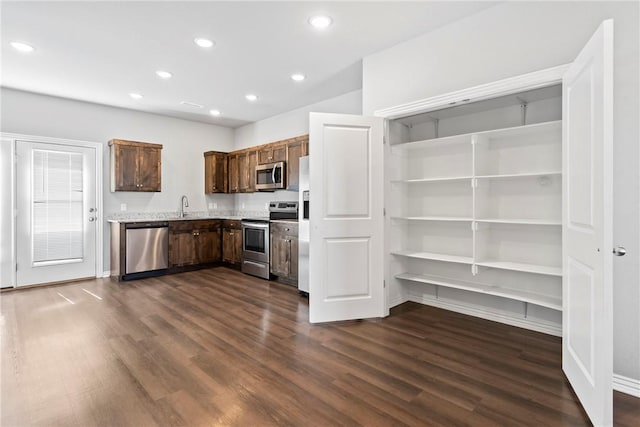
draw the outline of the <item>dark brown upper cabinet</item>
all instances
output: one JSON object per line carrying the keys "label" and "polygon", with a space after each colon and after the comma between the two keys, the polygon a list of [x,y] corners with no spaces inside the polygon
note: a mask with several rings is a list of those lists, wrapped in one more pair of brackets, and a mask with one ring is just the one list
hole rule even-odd
{"label": "dark brown upper cabinet", "polygon": [[161,192],[161,155],[162,145],[142,142],[114,139],[109,141],[110,151],[110,158],[111,191]]}
{"label": "dark brown upper cabinet", "polygon": [[205,184],[204,186],[206,194],[217,193],[224,193],[228,192],[228,158],[227,153],[212,151],[204,152],[205,170]]}
{"label": "dark brown upper cabinet", "polygon": [[287,190],[291,190],[295,191],[299,190],[299,158],[308,155],[309,147],[309,138],[307,134],[299,137],[291,139],[287,146]]}
{"label": "dark brown upper cabinet", "polygon": [[271,144],[268,144],[262,147],[258,151],[258,164],[267,164],[286,160],[286,144],[275,143]]}

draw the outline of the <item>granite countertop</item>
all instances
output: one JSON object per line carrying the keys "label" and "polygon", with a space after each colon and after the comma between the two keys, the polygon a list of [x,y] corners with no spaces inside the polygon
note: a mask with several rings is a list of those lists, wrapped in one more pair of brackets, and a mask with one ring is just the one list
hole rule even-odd
{"label": "granite countertop", "polygon": [[214,219],[239,220],[246,218],[263,218],[269,215],[262,211],[231,211],[209,212],[186,212],[184,217],[180,218],[176,212],[139,212],[123,213],[125,212],[111,214],[107,216],[108,223],[124,223],[147,222],[170,221],[184,221],[191,220]]}

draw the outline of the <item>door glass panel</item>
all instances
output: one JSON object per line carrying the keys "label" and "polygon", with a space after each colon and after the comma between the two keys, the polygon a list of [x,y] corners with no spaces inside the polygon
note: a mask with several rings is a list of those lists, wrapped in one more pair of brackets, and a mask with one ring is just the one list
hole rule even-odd
{"label": "door glass panel", "polygon": [[63,262],[81,261],[83,257],[83,156],[79,153],[62,152],[42,150],[33,150],[32,203],[32,265],[53,264]]}

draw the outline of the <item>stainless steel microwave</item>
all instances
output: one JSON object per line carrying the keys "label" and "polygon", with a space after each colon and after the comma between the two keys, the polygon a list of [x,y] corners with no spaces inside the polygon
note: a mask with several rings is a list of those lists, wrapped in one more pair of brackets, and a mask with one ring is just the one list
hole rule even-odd
{"label": "stainless steel microwave", "polygon": [[256,165],[256,189],[262,191],[273,191],[277,189],[282,189],[286,188],[286,177],[285,162],[279,162],[261,165]]}

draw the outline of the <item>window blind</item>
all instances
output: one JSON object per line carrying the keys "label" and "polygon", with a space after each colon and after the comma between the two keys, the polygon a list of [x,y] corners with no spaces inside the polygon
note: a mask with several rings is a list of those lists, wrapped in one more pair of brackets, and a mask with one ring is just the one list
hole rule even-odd
{"label": "window blind", "polygon": [[32,255],[34,264],[44,263],[66,262],[83,259],[83,154],[40,150],[33,150],[32,203]]}

